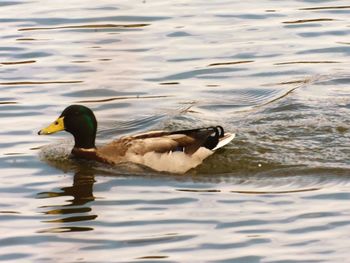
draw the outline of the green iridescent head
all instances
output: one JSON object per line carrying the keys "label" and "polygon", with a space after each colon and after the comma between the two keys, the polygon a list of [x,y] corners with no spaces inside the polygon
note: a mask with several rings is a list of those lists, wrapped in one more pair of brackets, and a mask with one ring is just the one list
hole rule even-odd
{"label": "green iridescent head", "polygon": [[47,134],[51,134],[60,131],[64,130],[70,133],[74,136],[75,142],[75,148],[84,148],[86,149],[95,148],[95,142],[97,127],[97,123],[96,119],[92,110],[82,105],[71,105],[66,108],[62,113],[57,120],[47,127],[43,129],[38,132],[39,135]]}

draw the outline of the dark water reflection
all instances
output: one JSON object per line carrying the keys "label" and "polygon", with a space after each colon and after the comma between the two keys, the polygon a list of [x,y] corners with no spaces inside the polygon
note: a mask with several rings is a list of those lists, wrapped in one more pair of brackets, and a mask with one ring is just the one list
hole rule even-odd
{"label": "dark water reflection", "polygon": [[[61,188],[59,192],[51,191],[53,192],[42,192],[38,194],[38,198],[72,197],[72,200],[68,200],[69,204],[51,206],[47,206],[39,207],[45,210],[46,215],[60,216],[60,218],[47,220],[44,222],[57,223],[62,223],[79,222],[89,220],[93,220],[97,218],[97,215],[90,214],[92,209],[88,205],[88,203],[93,201],[96,199],[93,195],[93,185],[95,181],[94,176],[91,172],[84,172],[80,171],[75,174],[73,180],[73,185],[69,187],[65,187]],[[53,228],[41,231],[42,232],[55,232],[78,231],[86,231],[93,230],[93,228],[80,226],[62,226],[64,227]]]}
{"label": "dark water reflection", "polygon": [[[69,4],[37,0],[29,1],[0,1],[2,33],[0,37],[0,113],[2,128],[0,132],[0,232],[0,261],[39,262],[348,262],[349,221],[349,113],[350,109],[349,82],[349,5],[345,0],[325,1],[300,0],[247,2],[227,1],[176,1],[96,2],[76,0]],[[136,166],[110,167],[68,158],[71,142],[67,133],[44,138],[36,135],[36,131],[54,119],[68,104],[83,103],[95,110],[99,122],[98,143],[103,144],[119,136],[155,129],[173,129],[218,124],[238,134],[235,141],[209,158],[204,164],[183,176],[158,173]]]}

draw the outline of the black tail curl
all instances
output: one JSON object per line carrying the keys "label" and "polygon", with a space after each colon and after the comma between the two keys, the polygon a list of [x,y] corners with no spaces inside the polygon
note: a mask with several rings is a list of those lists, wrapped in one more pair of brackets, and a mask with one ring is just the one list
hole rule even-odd
{"label": "black tail curl", "polygon": [[185,134],[189,135],[192,133],[204,132],[208,131],[212,131],[213,134],[215,131],[215,136],[217,136],[220,138],[222,138],[224,135],[224,130],[222,126],[210,126],[212,127],[200,128],[194,129],[182,130],[170,132],[170,134]]}
{"label": "black tail curl", "polygon": [[224,130],[222,126],[218,126],[214,127],[210,127],[206,129],[212,129],[214,133],[211,134],[206,140],[203,145],[206,148],[210,149],[210,150],[215,148],[219,142],[219,138],[222,138],[224,135]]}
{"label": "black tail curl", "polygon": [[220,138],[224,137],[225,132],[222,126],[213,126],[209,127],[195,129],[183,130],[171,132],[170,134],[185,134],[192,137],[197,138],[201,138],[202,142],[200,146],[202,146],[210,150],[215,148],[219,142]]}

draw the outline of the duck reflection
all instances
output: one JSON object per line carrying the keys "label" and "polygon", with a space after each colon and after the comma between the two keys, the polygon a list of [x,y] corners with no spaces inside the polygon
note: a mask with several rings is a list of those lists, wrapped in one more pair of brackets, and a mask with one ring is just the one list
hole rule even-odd
{"label": "duck reflection", "polygon": [[[90,205],[95,199],[93,192],[93,187],[95,180],[94,175],[92,172],[85,170],[80,170],[75,173],[72,186],[63,187],[58,191],[41,192],[37,194],[38,198],[72,197],[74,199],[66,200],[67,204],[61,205],[52,205],[39,207],[44,210],[44,214],[52,216],[58,215],[60,218],[42,221],[45,223],[61,223],[65,224],[69,223],[73,224],[77,222],[88,221],[96,219],[98,215],[91,214],[92,210]],[[94,229],[90,227],[64,225],[59,227],[51,228],[40,231],[41,232],[61,232],[84,231],[90,231]]]}

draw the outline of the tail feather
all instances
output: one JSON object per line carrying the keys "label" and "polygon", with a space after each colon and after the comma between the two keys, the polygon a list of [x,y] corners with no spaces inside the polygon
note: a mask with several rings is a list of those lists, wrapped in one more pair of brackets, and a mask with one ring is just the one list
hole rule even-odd
{"label": "tail feather", "polygon": [[235,134],[233,133],[228,133],[226,132],[219,140],[218,144],[212,149],[214,151],[226,145],[232,141],[235,137]]}
{"label": "tail feather", "polygon": [[222,147],[230,142],[235,136],[235,134],[227,133],[224,130],[222,126],[213,126],[209,127],[201,128],[197,129],[183,130],[171,132],[168,134],[184,134],[196,139],[196,143],[189,145],[184,146],[185,152],[188,154],[192,154],[197,151],[200,147],[204,147],[210,150],[214,151],[217,149]]}

